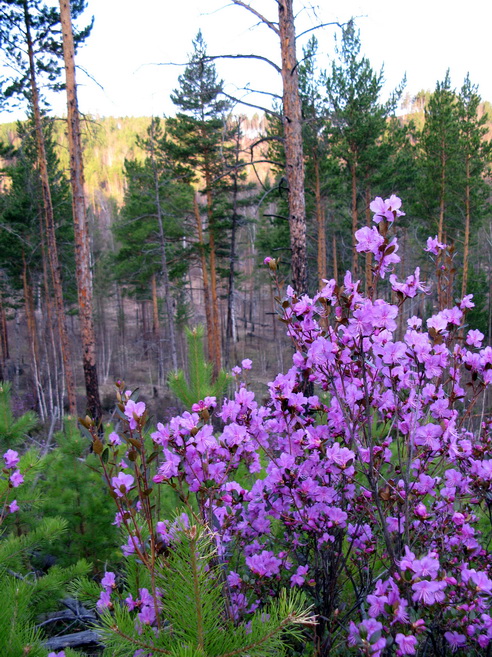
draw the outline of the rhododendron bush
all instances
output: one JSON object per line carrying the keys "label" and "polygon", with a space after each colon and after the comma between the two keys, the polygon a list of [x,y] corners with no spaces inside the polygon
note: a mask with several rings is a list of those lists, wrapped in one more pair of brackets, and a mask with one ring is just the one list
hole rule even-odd
{"label": "rhododendron bush", "polygon": [[[484,413],[486,391],[492,380],[492,348],[482,346],[483,334],[466,326],[466,312],[474,305],[470,296],[426,319],[415,316],[398,323],[406,299],[428,292],[418,270],[401,282],[392,269],[399,260],[397,238],[391,235],[393,224],[402,213],[399,198],[373,201],[374,225],[357,231],[357,251],[371,255],[373,278],[367,285],[367,296],[348,272],[342,284],[331,279],[315,297],[299,296],[289,286],[281,302],[281,318],[295,346],[292,367],[268,384],[268,400],[260,403],[245,382],[251,363],[235,370],[235,395],[226,401],[208,398],[151,432],[152,448],[143,439],[146,411],[123,387],[118,388],[120,414],[127,428],[111,435],[107,448],[92,434],[118,509],[116,520],[127,532],[124,554],[134,554],[151,572],[149,589],[128,603],[138,623],[157,629],[161,596],[152,574],[160,555],[171,549],[177,533],[173,520],[152,517],[153,498],[161,486],[169,487],[213,531],[227,612],[237,623],[244,620],[287,587],[305,590],[317,616],[317,626],[306,631],[307,654],[414,655],[485,654],[492,640],[492,571],[488,548],[492,469],[491,448],[492,426]],[[115,599],[115,583],[107,579],[98,605],[110,611]],[[375,296],[382,279],[391,287],[395,303]],[[436,257],[447,246],[432,238],[426,249]],[[273,276],[277,275],[276,261],[267,258]]]}

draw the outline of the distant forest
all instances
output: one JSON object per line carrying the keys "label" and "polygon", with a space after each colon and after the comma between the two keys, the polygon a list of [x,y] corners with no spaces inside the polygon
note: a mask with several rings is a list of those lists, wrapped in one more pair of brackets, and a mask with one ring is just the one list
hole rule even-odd
{"label": "distant forest", "polygon": [[[292,236],[290,232],[282,113],[280,108],[246,118],[221,94],[222,86],[200,33],[194,43],[194,53],[173,94],[177,116],[166,118],[84,117],[81,125],[99,378],[104,404],[109,409],[113,379],[131,380],[161,411],[178,403],[167,388],[170,372],[188,367],[186,331],[204,325],[204,346],[215,375],[246,357],[254,358],[258,387],[290,362],[290,343],[276,317],[276,296],[264,258],[277,259],[280,280],[291,283]],[[386,102],[381,99],[383,77],[362,54],[357,28],[352,23],[344,30],[342,46],[333,62],[318,61],[316,38],[310,40],[298,68],[305,178],[307,289],[311,295],[331,276],[341,283],[347,269],[364,283],[370,278],[371,256],[356,253],[355,232],[370,222],[369,204],[374,197],[401,196],[405,213],[398,224],[401,262],[395,272],[403,279],[418,267],[431,292],[406,310],[424,316],[462,294],[474,293],[476,305],[470,319],[490,340],[492,336],[490,172],[492,111],[469,78],[456,88],[448,73],[432,90],[410,97],[401,85]],[[0,378],[11,380],[20,409],[35,408],[44,420],[63,409],[66,389],[49,260],[50,249],[44,228],[34,119],[0,125],[2,164],[0,207]],[[84,409],[83,373],[75,357],[79,335],[68,147],[65,121],[42,116],[69,339],[69,359],[73,360],[79,413]],[[446,262],[430,257],[424,250],[429,235],[447,246]],[[394,300],[395,293],[383,287],[377,293]]]}

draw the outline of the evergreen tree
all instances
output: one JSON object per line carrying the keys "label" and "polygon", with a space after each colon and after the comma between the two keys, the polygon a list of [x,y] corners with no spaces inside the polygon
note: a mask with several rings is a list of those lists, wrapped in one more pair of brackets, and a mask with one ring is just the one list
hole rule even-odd
{"label": "evergreen tree", "polygon": [[458,97],[458,111],[460,122],[460,143],[459,156],[463,173],[464,213],[465,221],[464,232],[462,282],[461,295],[465,296],[467,292],[469,264],[469,254],[472,235],[476,238],[480,224],[486,214],[490,212],[490,186],[486,181],[486,177],[490,172],[490,165],[492,158],[492,141],[484,139],[488,133],[486,113],[479,116],[481,99],[478,93],[478,88],[472,84],[467,74]]}
{"label": "evergreen tree", "polygon": [[[61,68],[60,15],[55,8],[49,6],[42,0],[1,0],[2,22],[0,26],[0,45],[10,66],[15,73],[9,84],[4,90],[3,103],[13,100],[28,100],[33,112],[37,145],[37,163],[41,180],[44,218],[47,238],[50,269],[52,278],[59,338],[61,347],[70,413],[76,414],[75,384],[69,349],[68,337],[64,314],[64,304],[54,220],[46,151],[42,125],[42,97],[40,91],[40,82],[46,82],[48,87],[54,89],[60,89],[59,75]],[[75,45],[80,44],[89,34],[91,25],[75,34]],[[78,16],[86,6],[84,0],[75,0],[73,4],[74,17]]]}
{"label": "evergreen tree", "polygon": [[[202,267],[204,280],[207,327],[207,338],[209,355],[214,365],[215,375],[220,371],[221,362],[220,320],[218,298],[218,273],[217,250],[221,227],[217,212],[217,204],[221,191],[221,184],[216,182],[223,172],[224,144],[228,141],[224,117],[230,105],[220,97],[224,85],[217,77],[215,66],[207,60],[206,45],[202,35],[199,31],[193,43],[194,49],[184,73],[179,78],[179,88],[170,96],[178,109],[177,117],[166,119],[166,129],[169,136],[168,153],[175,163],[177,175],[182,176],[184,181],[203,185],[200,195],[205,197],[207,224],[207,241],[202,235],[202,221],[198,201],[195,205],[198,241],[202,250]],[[208,274],[205,263],[205,253],[208,257],[210,281],[208,300]]]}
{"label": "evergreen tree", "polygon": [[[9,154],[4,171],[9,183],[5,192],[0,198],[0,220],[5,227],[0,233],[0,267],[7,276],[12,290],[23,296],[29,339],[33,391],[38,404],[38,410],[43,420],[55,412],[54,407],[62,408],[62,387],[58,372],[62,371],[59,355],[59,346],[51,337],[53,329],[52,286],[49,271],[47,248],[42,216],[42,185],[37,166],[37,145],[34,120],[32,115],[26,123],[17,123],[17,132],[21,145]],[[75,300],[75,291],[72,283],[74,270],[73,231],[70,208],[71,200],[68,184],[59,164],[53,136],[54,124],[52,119],[44,117],[42,122],[55,226],[55,235],[59,250],[59,264],[62,268],[64,285],[63,296],[67,302]],[[44,310],[41,318],[35,316],[33,298],[36,287],[39,291],[38,299]]]}
{"label": "evergreen tree", "polygon": [[404,84],[395,91],[386,103],[381,102],[380,96],[384,80],[382,69],[378,74],[373,70],[368,59],[360,56],[361,45],[359,32],[352,19],[343,30],[341,45],[337,50],[338,60],[333,62],[331,72],[326,81],[326,85],[330,109],[331,128],[331,149],[333,157],[343,164],[343,170],[347,175],[351,200],[350,209],[352,228],[352,272],[356,277],[358,273],[358,255],[356,249],[355,233],[359,226],[359,206],[361,198],[364,211],[365,223],[370,222],[369,201],[374,194],[372,177],[381,165],[382,156],[386,153],[380,147],[382,138],[385,133],[387,120],[393,111]]}
{"label": "evergreen tree", "polygon": [[136,140],[146,155],[144,162],[125,160],[125,177],[127,182],[125,200],[120,219],[114,229],[120,247],[116,257],[118,277],[132,286],[140,297],[146,298],[150,290],[153,277],[162,278],[172,366],[177,369],[176,319],[173,304],[173,282],[175,299],[189,265],[190,248],[183,248],[182,243],[188,232],[187,218],[193,211],[193,190],[189,184],[176,181],[164,147],[165,139],[159,119],[153,119],[147,131],[147,138]]}

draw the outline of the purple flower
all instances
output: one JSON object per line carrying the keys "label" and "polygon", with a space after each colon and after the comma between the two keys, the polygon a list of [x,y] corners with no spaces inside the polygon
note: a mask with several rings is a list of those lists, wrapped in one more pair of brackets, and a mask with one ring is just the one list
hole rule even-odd
{"label": "purple flower", "polygon": [[13,513],[19,510],[20,508],[17,502],[17,500],[14,500],[8,505],[9,513]]}
{"label": "purple flower", "polygon": [[451,647],[454,653],[459,647],[463,647],[466,643],[466,636],[455,631],[449,631],[444,633],[445,638]]}
{"label": "purple flower", "polygon": [[117,477],[112,477],[112,486],[114,491],[118,497],[122,497],[132,489],[134,482],[134,476],[120,472]]}
{"label": "purple flower", "polygon": [[437,602],[442,602],[445,597],[443,590],[448,584],[444,581],[439,581],[441,582],[424,580],[413,584],[412,583],[412,588],[415,592],[411,599],[415,602],[420,602],[426,605],[432,605]]}
{"label": "purple flower", "polygon": [[116,432],[111,432],[109,435],[108,439],[111,445],[118,445],[122,444],[122,442],[119,436]]}
{"label": "purple flower", "polygon": [[296,585],[301,586],[305,583],[305,577],[309,569],[309,566],[299,566],[297,569],[295,574],[291,576],[290,580],[291,582],[291,588]]}
{"label": "purple flower", "polygon": [[7,468],[13,468],[17,465],[19,461],[19,457],[17,452],[13,450],[9,449],[3,456]]}
{"label": "purple flower", "polygon": [[22,474],[21,474],[19,470],[17,470],[11,475],[10,480],[12,487],[16,488],[17,487],[24,482],[24,478]]}
{"label": "purple flower", "polygon": [[101,585],[107,590],[111,589],[116,587],[115,575],[112,571],[107,571],[101,581]]}
{"label": "purple flower", "polygon": [[98,600],[96,604],[97,608],[101,611],[105,609],[113,607],[112,606],[112,605],[110,597],[110,593],[107,591],[102,591]]}
{"label": "purple flower", "polygon": [[370,227],[364,227],[354,232],[358,243],[356,247],[357,252],[370,252],[376,255],[379,253],[380,248],[384,242],[384,238],[379,232],[376,227],[368,228]]}
{"label": "purple flower", "polygon": [[380,197],[376,197],[370,204],[370,209],[375,215],[372,220],[377,223],[384,219],[392,223],[396,217],[404,216],[406,214],[400,210],[402,202],[400,198],[395,195],[391,195],[389,199],[384,200]]}
{"label": "purple flower", "polygon": [[270,577],[279,574],[281,562],[281,560],[274,556],[273,552],[264,550],[260,554],[256,554],[246,558],[246,563],[253,572],[261,577],[265,576]]}
{"label": "purple flower", "polygon": [[250,359],[243,359],[241,364],[243,369],[250,370],[252,367],[252,360]]}
{"label": "purple flower", "polygon": [[439,255],[439,252],[447,247],[447,245],[439,242],[436,234],[434,238],[429,237],[427,240],[427,245],[425,251],[429,252],[435,255]]}
{"label": "purple flower", "polygon": [[412,655],[416,653],[417,640],[415,636],[411,635],[405,635],[401,633],[397,633],[395,640],[398,646],[397,655]]}
{"label": "purple flower", "polygon": [[144,415],[146,408],[145,402],[135,402],[131,399],[126,402],[124,413],[129,421],[130,429],[133,430],[137,428],[137,421]]}
{"label": "purple flower", "polygon": [[48,655],[48,657],[65,657],[65,652],[63,649],[62,651],[56,652],[50,652]]}

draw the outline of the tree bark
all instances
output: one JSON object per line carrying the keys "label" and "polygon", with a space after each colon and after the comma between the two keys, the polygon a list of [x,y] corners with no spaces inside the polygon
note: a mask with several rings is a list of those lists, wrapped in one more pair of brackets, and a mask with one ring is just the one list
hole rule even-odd
{"label": "tree bark", "polygon": [[468,280],[469,258],[470,226],[471,217],[470,188],[470,154],[467,152],[466,159],[465,177],[466,182],[465,191],[465,230],[464,241],[463,264],[462,286],[461,295],[462,299],[466,294]]}
{"label": "tree bark", "polygon": [[82,153],[80,138],[80,126],[76,87],[73,34],[69,0],[60,0],[60,12],[63,40],[63,50],[66,76],[68,137],[70,156],[70,170],[72,190],[72,200],[74,223],[76,271],[81,335],[83,351],[83,365],[87,399],[88,414],[98,423],[102,414],[99,392],[96,358],[96,343],[92,312],[92,276],[90,264],[90,247],[83,185],[84,183]]}
{"label": "tree bark", "polygon": [[352,225],[352,274],[355,280],[358,274],[358,253],[356,249],[357,243],[355,235],[358,228],[357,194],[357,169],[355,163],[351,167],[351,203]]}
{"label": "tree bark", "polygon": [[315,195],[316,213],[318,234],[317,245],[317,257],[318,279],[318,285],[320,290],[324,285],[323,280],[326,280],[327,276],[326,236],[325,217],[325,211],[322,200],[319,160],[317,153],[315,151],[314,156],[315,184]]}
{"label": "tree bark", "polygon": [[306,293],[308,288],[307,265],[307,249],[305,203],[301,102],[299,94],[298,75],[296,52],[293,0],[277,0],[278,4],[279,27],[282,67],[284,141],[286,164],[286,175],[289,187],[288,197],[289,201],[289,219],[292,265],[292,280],[294,289],[300,294]]}
{"label": "tree bark", "polygon": [[210,291],[208,277],[208,273],[205,246],[203,239],[203,230],[197,195],[196,193],[194,199],[194,210],[197,229],[203,283],[204,301],[206,322],[207,334],[207,345],[208,357],[212,360],[214,345],[211,307],[210,298]]}
{"label": "tree bark", "polygon": [[38,90],[36,80],[36,71],[34,59],[34,53],[30,25],[30,17],[27,2],[24,2],[24,12],[29,62],[29,68],[32,103],[35,125],[39,172],[41,183],[45,224],[48,246],[49,262],[55,300],[56,318],[62,356],[69,410],[70,415],[77,415],[74,375],[71,362],[68,335],[66,327],[62,285],[56,240],[53,209],[47,164],[47,159],[42,124]]}
{"label": "tree bark", "polygon": [[162,210],[160,200],[159,180],[155,161],[154,146],[154,138],[153,134],[150,140],[151,146],[151,158],[153,170],[155,194],[155,201],[156,205],[159,234],[162,274],[164,290],[164,300],[168,322],[168,328],[169,334],[172,365],[174,371],[178,370],[178,364],[176,335],[174,319],[173,303],[169,277],[169,270],[167,262],[166,247],[166,239],[164,229]]}
{"label": "tree bark", "polygon": [[227,318],[225,336],[225,357],[226,365],[229,366],[230,362],[230,345],[232,340],[235,349],[235,345],[237,338],[236,320],[235,299],[235,265],[237,257],[236,248],[236,237],[238,222],[238,170],[239,160],[241,119],[238,119],[235,136],[235,168],[232,174],[233,181],[232,194],[232,213],[231,238],[229,260],[228,290],[227,297]]}

